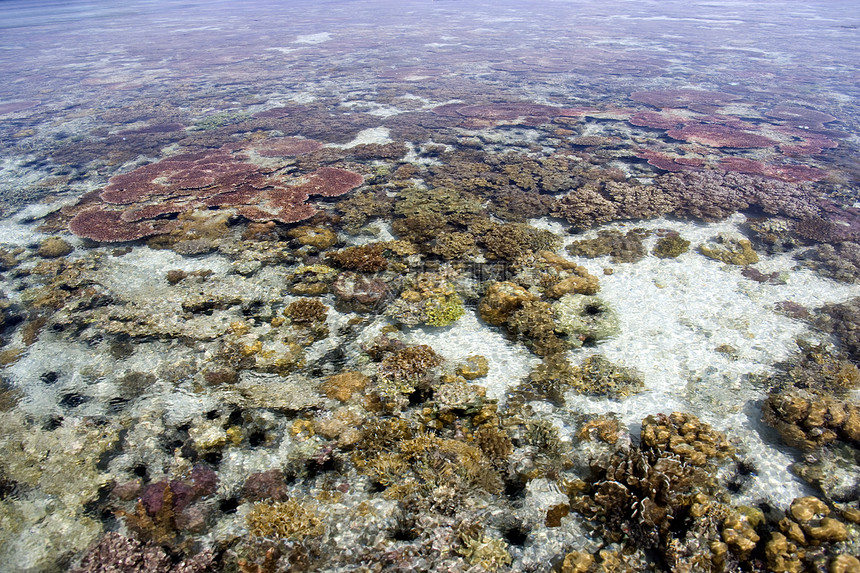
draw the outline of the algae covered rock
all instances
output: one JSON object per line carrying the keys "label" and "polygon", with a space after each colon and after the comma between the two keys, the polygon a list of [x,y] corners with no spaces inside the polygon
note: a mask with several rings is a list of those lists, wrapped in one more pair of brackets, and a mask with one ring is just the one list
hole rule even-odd
{"label": "algae covered rock", "polygon": [[553,310],[558,329],[567,336],[568,343],[574,347],[580,347],[584,344],[597,342],[609,338],[619,332],[619,320],[616,312],[608,303],[597,297],[579,294],[567,294],[560,299],[553,306]]}
{"label": "algae covered rock", "polygon": [[711,245],[703,245],[698,248],[699,253],[711,259],[719,261],[728,264],[743,266],[759,262],[759,258],[753,247],[751,242],[747,239],[737,239],[720,234]]}
{"label": "algae covered rock", "polygon": [[56,237],[50,237],[41,242],[36,252],[40,257],[47,258],[56,258],[63,257],[69,254],[73,251],[73,246],[64,239]]}

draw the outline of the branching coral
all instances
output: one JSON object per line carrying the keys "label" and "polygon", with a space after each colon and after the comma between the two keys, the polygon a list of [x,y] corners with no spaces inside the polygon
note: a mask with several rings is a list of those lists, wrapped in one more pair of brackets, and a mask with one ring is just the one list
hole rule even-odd
{"label": "branching coral", "polygon": [[258,537],[282,539],[295,541],[309,537],[322,535],[324,528],[324,524],[318,507],[313,504],[292,499],[284,502],[256,503],[246,517],[247,524],[251,535]]}

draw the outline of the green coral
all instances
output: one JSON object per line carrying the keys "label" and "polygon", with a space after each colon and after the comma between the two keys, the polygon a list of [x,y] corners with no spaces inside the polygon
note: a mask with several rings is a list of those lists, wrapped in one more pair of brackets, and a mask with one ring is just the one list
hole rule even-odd
{"label": "green coral", "polygon": [[465,310],[462,298],[455,293],[453,294],[434,296],[429,298],[424,301],[425,323],[430,326],[442,327],[451,325],[458,320],[465,314]]}
{"label": "green coral", "polygon": [[574,347],[580,347],[586,343],[596,342],[611,337],[619,332],[619,320],[616,312],[608,303],[595,296],[576,294],[566,294],[553,307],[557,324],[560,331],[567,335],[567,342]]}
{"label": "green coral", "polygon": [[684,239],[676,232],[671,232],[657,241],[652,251],[653,255],[660,258],[675,258],[689,250],[690,241]]}
{"label": "green coral", "polygon": [[712,246],[704,245],[700,246],[698,250],[700,254],[714,260],[729,264],[744,266],[758,262],[759,258],[748,239],[735,239],[720,234]]}

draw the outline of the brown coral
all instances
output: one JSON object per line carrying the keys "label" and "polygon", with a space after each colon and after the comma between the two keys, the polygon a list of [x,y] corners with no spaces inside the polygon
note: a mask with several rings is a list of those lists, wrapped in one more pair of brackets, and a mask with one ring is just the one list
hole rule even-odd
{"label": "brown coral", "polygon": [[489,324],[497,326],[506,323],[512,313],[523,305],[527,301],[534,300],[538,298],[522,287],[510,282],[495,282],[490,285],[485,295],[480,301],[478,309],[482,319]]}
{"label": "brown coral", "polygon": [[320,322],[325,320],[328,312],[328,307],[317,299],[300,299],[291,303],[284,309],[283,314],[291,319],[294,323],[307,324]]}
{"label": "brown coral", "polygon": [[860,443],[860,407],[854,404],[831,396],[808,390],[794,390],[783,393],[774,392],[769,395],[763,406],[764,420],[779,431],[783,439],[788,445],[804,450],[810,450],[840,440],[849,442]]}
{"label": "brown coral", "polygon": [[712,429],[708,424],[702,423],[695,415],[675,412],[668,416],[662,414],[646,417],[642,424],[641,437],[642,443],[663,453],[676,455],[685,462],[697,466],[703,466],[710,461],[730,455],[734,450],[726,439],[725,435]]}

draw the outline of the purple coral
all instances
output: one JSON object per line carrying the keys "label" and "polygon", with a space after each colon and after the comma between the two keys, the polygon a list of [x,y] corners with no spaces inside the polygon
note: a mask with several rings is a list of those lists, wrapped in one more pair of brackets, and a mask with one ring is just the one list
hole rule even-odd
{"label": "purple coral", "polygon": [[[159,217],[212,207],[234,208],[238,214],[253,221],[276,221],[291,223],[306,219],[316,214],[316,209],[305,201],[312,195],[334,197],[344,194],[364,182],[361,175],[344,169],[323,167],[295,182],[251,162],[247,153],[232,146],[224,146],[218,149],[177,155],[113,177],[97,196],[87,194],[79,204],[64,212],[75,217],[69,223],[70,231],[79,236],[105,242],[127,241],[167,232],[174,228],[175,222]],[[261,154],[272,156],[298,153],[309,150],[319,144],[307,140],[279,141],[269,147],[260,147]]]}
{"label": "purple coral", "polygon": [[78,568],[72,569],[72,573],[203,573],[211,570],[214,562],[212,553],[207,550],[176,563],[162,548],[149,543],[145,544],[135,539],[111,532],[104,535],[83,557]]}

